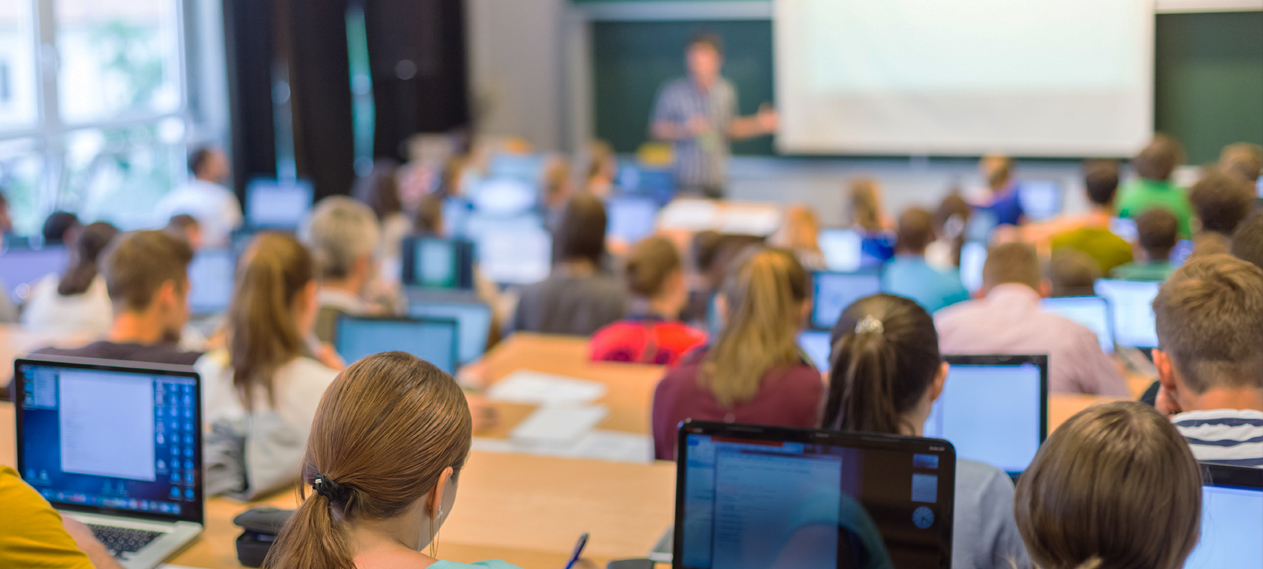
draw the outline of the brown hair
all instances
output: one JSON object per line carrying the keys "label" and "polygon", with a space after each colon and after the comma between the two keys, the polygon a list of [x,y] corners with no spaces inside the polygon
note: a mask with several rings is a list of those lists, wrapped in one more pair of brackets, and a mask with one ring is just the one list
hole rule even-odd
{"label": "brown hair", "polygon": [[1014,164],[1012,158],[1003,155],[995,154],[985,156],[981,158],[981,166],[987,178],[988,187],[994,190],[998,190],[1003,189],[1012,179]]}
{"label": "brown hair", "polygon": [[721,405],[728,406],[751,400],[757,393],[766,373],[776,368],[790,366],[801,360],[795,340],[801,323],[801,308],[809,296],[809,278],[803,267],[791,252],[781,249],[764,247],[752,249],[744,254],[726,280],[722,291],[727,303],[726,323],[713,347],[708,352],[698,378],[700,384],[711,392]]}
{"label": "brown hair", "polygon": [[904,210],[898,219],[896,250],[903,253],[923,254],[928,245],[934,240],[933,215],[924,208],[914,207]]}
{"label": "brown hair", "polygon": [[1164,261],[1170,258],[1171,252],[1178,243],[1179,222],[1175,215],[1162,208],[1153,208],[1144,212],[1135,219],[1139,244],[1149,257],[1150,262]]}
{"label": "brown hair", "polygon": [[882,215],[881,188],[876,180],[866,178],[855,180],[851,183],[849,191],[848,210],[848,217],[854,225],[857,225],[865,231],[874,232],[883,230],[881,219]]}
{"label": "brown hair", "polygon": [[[302,466],[303,485],[299,490],[303,503],[283,527],[263,565],[270,569],[354,569],[348,524],[363,520],[380,520],[398,517],[436,486],[445,468],[452,467],[455,481],[466,460],[471,446],[471,416],[463,393],[452,377],[430,364],[403,352],[389,352],[366,357],[342,372],[324,394],[315,415]],[[308,497],[304,488],[318,477],[343,491],[334,499],[317,492]]]}
{"label": "brown hair", "polygon": [[554,262],[561,262],[579,259],[585,259],[600,267],[605,251],[605,240],[607,217],[604,205],[599,198],[585,194],[572,197],[567,203],[557,227],[554,231]]}
{"label": "brown hair", "polygon": [[1012,242],[992,246],[989,250],[983,269],[984,288],[989,289],[1002,284],[1014,283],[1026,285],[1036,290],[1040,288],[1041,277],[1038,256],[1034,246],[1021,242]]}
{"label": "brown hair", "polygon": [[1113,568],[1179,569],[1199,540],[1202,503],[1201,474],[1187,443],[1167,418],[1148,405],[1137,402],[1118,402],[1091,407],[1077,414],[1052,433],[1018,481],[1014,507],[1017,526],[1033,562],[1044,569]]}
{"label": "brown hair", "polygon": [[460,186],[466,167],[469,162],[469,158],[464,155],[453,155],[447,159],[440,172],[438,185],[434,193],[442,198],[459,196],[462,190]]}
{"label": "brown hair", "polygon": [[589,143],[588,147],[590,155],[587,176],[587,180],[591,180],[601,174],[606,164],[616,158],[616,155],[613,148],[607,141],[601,140],[594,140]]}
{"label": "brown hair", "polygon": [[1119,183],[1119,165],[1116,160],[1102,159],[1084,161],[1084,178],[1086,193],[1092,203],[1099,206],[1110,206],[1114,201]]}
{"label": "brown hair", "polygon": [[1094,282],[1103,276],[1102,270],[1098,261],[1091,256],[1084,252],[1073,248],[1064,247],[1056,250],[1052,253],[1049,265],[1049,274],[1052,287],[1052,296],[1057,297],[1080,296],[1094,296]]}
{"label": "brown hair", "polygon": [[934,227],[938,238],[950,240],[952,249],[952,261],[954,266],[960,266],[960,258],[966,235],[965,229],[972,214],[972,209],[960,195],[958,189],[953,191],[941,202],[934,214]]}
{"label": "brown hair", "polygon": [[546,203],[551,203],[556,199],[565,197],[570,183],[571,170],[569,162],[563,158],[555,157],[550,159],[544,170],[542,178],[543,197]]}
{"label": "brown hair", "polygon": [[1249,182],[1255,182],[1263,173],[1263,149],[1260,145],[1246,142],[1237,142],[1224,147],[1221,152],[1219,167],[1226,172]]}
{"label": "brown hair", "polygon": [[200,223],[193,216],[186,214],[178,214],[172,216],[169,220],[166,229],[177,233],[177,236],[183,236],[191,229],[200,228]]}
{"label": "brown hair", "polygon": [[269,405],[274,403],[274,374],[279,368],[307,351],[305,341],[298,329],[293,307],[296,297],[314,278],[314,261],[307,249],[292,236],[277,232],[267,232],[256,237],[243,257],[228,314],[229,348],[234,385],[246,408],[253,409],[255,387],[265,387]]}
{"label": "brown hair", "polygon": [[417,233],[438,235],[443,231],[443,199],[433,194],[427,194],[418,202],[413,224],[413,230]]}
{"label": "brown hair", "polygon": [[719,55],[723,55],[724,51],[724,43],[722,39],[719,35],[712,33],[701,33],[696,35],[692,36],[687,47],[689,49],[696,47],[703,46],[708,47],[713,50]]}
{"label": "brown hair", "polygon": [[653,236],[645,239],[633,246],[626,260],[625,273],[629,289],[633,294],[651,299],[662,293],[670,276],[683,268],[679,252],[672,241],[664,237]]}
{"label": "brown hair", "polygon": [[1172,137],[1160,133],[1155,135],[1153,139],[1132,161],[1132,165],[1140,177],[1151,180],[1162,181],[1168,180],[1177,166],[1184,160],[1183,150],[1179,143]]}
{"label": "brown hair", "polygon": [[779,230],[773,235],[774,245],[796,251],[808,251],[820,253],[818,238],[820,231],[820,223],[815,211],[808,206],[800,204],[793,204],[785,213],[783,222]]}
{"label": "brown hair", "polygon": [[1238,226],[1234,234],[1231,249],[1233,255],[1263,269],[1263,209],[1260,209],[1250,217]]}
{"label": "brown hair", "polygon": [[1210,170],[1190,188],[1188,199],[1200,221],[1202,230],[1231,235],[1238,225],[1250,214],[1255,196],[1252,185],[1219,170]]}
{"label": "brown hair", "polygon": [[180,291],[185,291],[188,283],[187,268],[193,257],[193,252],[187,241],[158,230],[131,232],[115,239],[103,255],[102,270],[116,313],[127,311],[143,311],[150,306],[159,288],[168,281],[175,283]]}
{"label": "brown hair", "polygon": [[[931,385],[942,362],[936,329],[932,317],[914,301],[893,295],[879,294],[860,299],[845,309],[831,333],[832,356],[829,391],[826,397],[822,428],[907,435],[913,427],[905,422],[904,415],[916,407]],[[862,325],[871,318],[875,324]]]}
{"label": "brown hair", "polygon": [[75,257],[76,263],[67,269],[60,280],[57,291],[60,296],[70,296],[83,294],[88,290],[98,274],[98,259],[102,253],[119,233],[118,229],[109,223],[101,222],[95,222],[85,227],[79,236],[76,245]]}
{"label": "brown hair", "polygon": [[352,197],[371,208],[379,221],[383,221],[392,215],[403,211],[403,205],[399,194],[398,175],[399,164],[392,159],[383,158],[375,161],[369,174],[356,180],[351,193]]}
{"label": "brown hair", "polygon": [[1171,357],[1188,387],[1198,394],[1216,386],[1263,388],[1263,287],[1263,269],[1228,255],[1209,255],[1192,258],[1162,285],[1153,303],[1160,348]]}

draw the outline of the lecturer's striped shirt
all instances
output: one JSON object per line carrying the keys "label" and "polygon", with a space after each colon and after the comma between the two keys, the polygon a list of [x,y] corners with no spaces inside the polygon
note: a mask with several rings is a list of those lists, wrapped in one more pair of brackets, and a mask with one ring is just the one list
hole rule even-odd
{"label": "lecturer's striped shirt", "polygon": [[1219,409],[1181,413],[1172,418],[1173,423],[1188,442],[1196,460],[1230,465],[1263,468],[1263,411],[1247,410]]}

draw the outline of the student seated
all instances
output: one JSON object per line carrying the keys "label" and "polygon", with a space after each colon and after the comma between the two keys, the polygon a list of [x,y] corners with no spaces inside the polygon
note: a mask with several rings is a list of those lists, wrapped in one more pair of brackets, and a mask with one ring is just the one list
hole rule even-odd
{"label": "student seated", "polygon": [[1139,250],[1135,253],[1136,261],[1117,267],[1110,274],[1111,278],[1136,281],[1164,281],[1176,268],[1169,260],[1178,242],[1178,219],[1166,209],[1156,208],[1145,212],[1136,218]]}
{"label": "student seated", "polygon": [[[928,312],[909,299],[881,293],[858,300],[845,310],[830,334],[832,367],[821,428],[846,431],[921,436],[935,400],[941,395],[949,368],[940,355],[934,322]],[[1012,514],[1013,486],[1007,475],[996,467],[958,458],[955,482],[955,504],[952,567],[1026,567],[1028,563]]]}
{"label": "student seated", "polygon": [[725,317],[724,327],[711,347],[695,350],[677,367],[666,374],[655,390],[652,414],[652,425],[656,459],[671,460],[675,457],[677,424],[686,419],[811,428],[817,426],[820,402],[824,387],[819,371],[798,349],[795,340],[811,307],[809,275],[789,251],[771,248],[750,250],[736,264],[723,286],[719,304]]}
{"label": "student seated", "polygon": [[1074,249],[1059,249],[1052,254],[1049,264],[1049,277],[1051,288],[1050,297],[1061,297],[1091,296],[1095,295],[1094,287],[1096,280],[1103,277],[1098,267],[1097,261],[1085,253]]}
{"label": "student seated", "polygon": [[1241,224],[1234,233],[1231,253],[1237,257],[1253,264],[1258,267],[1263,268],[1263,210],[1259,210]]}
{"label": "student seated", "polygon": [[304,241],[311,251],[316,263],[319,284],[318,301],[319,308],[314,329],[316,337],[322,342],[332,343],[337,320],[340,315],[362,315],[373,311],[373,307],[363,299],[377,270],[377,254],[381,232],[373,212],[368,206],[343,196],[333,196],[322,200],[316,207],[308,226],[303,233]]}
{"label": "student seated", "polygon": [[935,239],[926,249],[925,259],[931,266],[943,270],[959,269],[961,252],[965,241],[965,230],[973,211],[966,201],[959,194],[958,190],[953,190],[943,200],[934,212],[933,221]]}
{"label": "student seated", "polygon": [[1050,435],[1017,483],[1015,510],[1017,524],[1032,561],[1042,569],[1102,569],[1113,568],[1180,569],[1199,541],[1202,513],[1202,479],[1199,467],[1174,428],[1149,406],[1136,402],[1119,402],[1090,407],[1071,418]]}
{"label": "student seated", "polygon": [[371,209],[381,230],[381,240],[377,256],[391,267],[400,259],[401,251],[400,247],[404,238],[412,232],[412,222],[405,213],[399,185],[399,164],[392,159],[382,158],[375,161],[369,174],[356,180],[351,193],[353,198]]}
{"label": "student seated", "polygon": [[119,236],[103,254],[101,270],[112,306],[113,320],[106,339],[75,349],[44,348],[34,354],[183,365],[191,365],[203,355],[199,352],[182,352],[178,346],[181,331],[189,317],[187,298],[190,286],[186,270],[194,255],[187,242],[160,231],[140,231]]}
{"label": "student seated", "polygon": [[1120,218],[1135,218],[1146,211],[1159,206],[1177,216],[1180,238],[1192,237],[1191,222],[1193,215],[1187,194],[1171,180],[1172,173],[1184,158],[1183,151],[1179,143],[1169,136],[1158,134],[1131,162],[1139,178],[1124,185],[1120,191],[1115,207]]}
{"label": "student seated", "polygon": [[83,228],[78,218],[73,213],[58,210],[52,213],[46,219],[41,232],[45,246],[63,245],[69,248],[74,248],[77,235]]}
{"label": "student seated", "polygon": [[1001,155],[987,155],[979,161],[979,170],[987,184],[988,194],[984,200],[974,205],[978,210],[988,212],[994,216],[997,225],[1006,225],[1017,226],[1025,221],[1025,214],[1021,203],[1019,188],[1013,173],[1014,165],[1012,158]]}
{"label": "student seated", "polygon": [[513,321],[513,331],[588,336],[603,327],[625,316],[628,306],[626,287],[622,281],[604,270],[605,253],[606,213],[603,203],[596,197],[581,194],[569,200],[553,233],[554,247],[554,267],[548,279],[523,288]]}
{"label": "student seated", "polygon": [[1239,224],[1249,216],[1255,200],[1254,184],[1245,182],[1232,175],[1216,170],[1210,170],[1189,189],[1189,200],[1195,213],[1199,228],[1193,240],[1194,247],[1192,255],[1225,254],[1230,252],[1233,233]]}
{"label": "student seated", "polygon": [[240,203],[235,193],[223,185],[230,175],[230,162],[222,150],[210,147],[201,147],[190,153],[188,165],[192,178],[187,184],[171,191],[162,198],[155,207],[158,224],[178,214],[188,214],[197,219],[202,229],[204,244],[209,247],[221,248],[231,246],[231,233],[241,226],[244,221]]}
{"label": "student seated", "polygon": [[114,226],[102,221],[88,225],[77,237],[70,265],[62,276],[48,275],[32,288],[21,317],[22,325],[30,330],[87,333],[96,339],[109,333],[113,319],[113,310],[106,282],[98,270],[99,258],[119,233]]}
{"label": "student seated", "polygon": [[931,267],[926,259],[926,249],[933,238],[933,215],[922,208],[909,208],[899,215],[895,257],[885,266],[881,277],[882,291],[914,300],[930,313],[970,298],[956,271],[947,272]]}
{"label": "student seated", "polygon": [[587,193],[604,199],[609,197],[615,190],[615,182],[618,175],[618,165],[617,156],[612,146],[604,140],[593,140],[588,145],[589,162],[588,171],[584,188]]}
{"label": "student seated", "polygon": [[882,188],[875,179],[860,179],[851,182],[847,197],[848,210],[845,218],[850,220],[852,228],[861,235],[862,266],[868,268],[880,266],[891,259],[894,254],[893,236],[891,230],[894,224],[886,215],[882,203]]}
{"label": "student seated", "polygon": [[636,244],[630,251],[624,271],[633,298],[631,314],[629,318],[604,327],[593,335],[590,345],[591,359],[595,361],[611,361],[673,366],[688,352],[706,343],[707,335],[678,321],[680,312],[689,299],[681,257],[673,242],[664,237],[649,237]]}
{"label": "student seated", "polygon": [[330,347],[316,343],[312,335],[318,312],[318,295],[313,257],[294,237],[279,233],[263,233],[256,237],[241,260],[226,328],[228,348],[208,353],[195,365],[203,380],[203,420],[211,427],[206,444],[206,490],[208,494],[232,493],[250,498],[292,484],[319,399],[343,365]]}
{"label": "student seated", "polygon": [[181,238],[186,240],[195,252],[202,248],[203,241],[201,227],[198,221],[190,215],[184,214],[180,214],[172,216],[164,230],[173,236]]}
{"label": "student seated", "polygon": [[545,223],[545,227],[551,231],[555,231],[560,223],[566,207],[570,199],[574,194],[574,184],[571,178],[571,172],[568,160],[558,157],[554,157],[549,159],[542,175],[540,202],[540,212]]}
{"label": "student seated", "polygon": [[1097,263],[1100,274],[1108,274],[1115,268],[1133,261],[1133,253],[1130,244],[1110,230],[1110,221],[1113,216],[1115,198],[1119,180],[1118,164],[1113,161],[1098,160],[1085,163],[1085,187],[1091,211],[1078,221],[1078,227],[1055,236],[1049,242],[1054,253],[1061,249],[1077,250],[1090,256]]}
{"label": "student seated", "polygon": [[1160,384],[1156,406],[1168,414],[1178,430],[1185,436],[1198,460],[1263,468],[1263,287],[1263,269],[1227,255],[1212,255],[1192,259],[1163,284],[1153,304],[1160,349],[1153,351]]}
{"label": "student seated", "polygon": [[1040,311],[1041,283],[1039,263],[1034,247],[1024,243],[1008,243],[991,247],[983,269],[983,298],[958,304],[938,312],[935,316],[941,351],[946,354],[980,354],[1049,355],[1049,391],[1063,393],[1080,393],[1125,397],[1131,395],[1112,358],[1103,352],[1095,334],[1086,327],[1062,317]]}
{"label": "student seated", "polygon": [[0,517],[0,566],[51,569],[122,569],[106,548],[83,523],[68,517],[64,518],[33,488],[23,481],[14,469],[0,465],[0,502],[3,506],[3,513]]}
{"label": "student seated", "polygon": [[749,247],[764,244],[764,239],[755,236],[731,234],[722,234],[712,230],[707,230],[696,233],[690,243],[689,250],[691,273],[687,277],[689,284],[689,299],[681,317],[686,323],[713,334],[718,332],[721,326],[719,316],[714,308],[714,301],[733,261]]}
{"label": "student seated", "polygon": [[1263,146],[1256,144],[1244,142],[1229,144],[1222,149],[1218,167],[1224,172],[1248,183],[1255,183],[1263,174]]}
{"label": "student seated", "polygon": [[461,389],[451,377],[428,363],[404,353],[392,352],[367,357],[342,372],[324,394],[310,427],[311,436],[301,466],[303,504],[286,523],[269,552],[264,565],[270,569],[413,568],[446,569],[512,569],[513,565],[497,560],[468,565],[438,559],[434,548],[436,536],[455,506],[461,475],[472,445],[471,416]]}
{"label": "student seated", "polygon": [[768,244],[792,251],[807,271],[827,270],[825,258],[819,246],[820,222],[814,211],[809,206],[794,204],[786,211],[782,225],[768,240]]}

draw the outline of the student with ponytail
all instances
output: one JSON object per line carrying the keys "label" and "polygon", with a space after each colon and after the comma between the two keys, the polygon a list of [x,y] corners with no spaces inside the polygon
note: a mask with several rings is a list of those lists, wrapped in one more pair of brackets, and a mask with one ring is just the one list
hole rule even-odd
{"label": "student with ponytail", "polygon": [[30,294],[21,318],[24,327],[34,330],[66,332],[84,332],[102,337],[110,332],[113,319],[113,309],[106,282],[99,272],[99,258],[119,233],[118,229],[109,223],[97,222],[84,227],[76,240],[70,266],[60,278],[55,275],[49,275],[34,286]]}
{"label": "student with ponytail", "polygon": [[[942,360],[933,319],[920,305],[906,298],[881,294],[862,298],[846,308],[832,332],[831,375],[822,428],[838,430],[921,436],[924,424],[944,386],[949,366]],[[1014,487],[1006,474],[994,467],[958,458],[955,482],[955,504],[952,567],[1022,569],[1030,565],[1012,513]]]}
{"label": "student with ponytail", "polygon": [[679,366],[667,373],[656,389],[653,405],[652,422],[656,459],[674,460],[678,424],[688,419],[808,428],[816,427],[824,387],[820,374],[798,348],[795,340],[811,307],[808,275],[793,253],[782,249],[762,247],[749,250],[736,261],[721,290],[718,304],[727,321],[713,345],[695,350]]}
{"label": "student with ponytail", "polygon": [[[227,348],[206,354],[196,366],[203,379],[204,420],[213,427],[207,439],[207,493],[234,493],[251,497],[288,485],[293,481],[319,399],[343,365],[331,348],[312,339],[318,310],[314,263],[309,251],[292,236],[279,233],[265,233],[255,238],[242,258],[226,325]],[[244,446],[244,453],[232,450]]]}
{"label": "student with ponytail", "polygon": [[[462,390],[451,377],[430,364],[398,351],[370,356],[347,368],[327,390],[316,412],[301,469],[303,503],[282,529],[263,566],[268,569],[360,569],[401,568],[458,569],[463,568],[514,569],[504,561],[487,561],[468,565],[439,560],[439,531],[454,507],[462,469],[472,445],[471,418]],[[310,485],[314,493],[306,495],[305,486]]]}

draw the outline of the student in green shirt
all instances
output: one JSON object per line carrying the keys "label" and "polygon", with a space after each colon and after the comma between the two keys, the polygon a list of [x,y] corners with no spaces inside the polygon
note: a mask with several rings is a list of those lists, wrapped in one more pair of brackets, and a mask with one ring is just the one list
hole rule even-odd
{"label": "student in green shirt", "polygon": [[1136,219],[1137,231],[1139,239],[1139,249],[1136,262],[1117,267],[1109,274],[1113,279],[1140,281],[1164,281],[1176,268],[1168,261],[1178,241],[1178,221],[1174,215],[1164,209],[1156,208],[1145,212]]}
{"label": "student in green shirt", "polygon": [[1117,266],[1132,262],[1133,256],[1131,246],[1127,241],[1110,231],[1109,226],[1119,181],[1119,170],[1117,162],[1110,160],[1093,160],[1085,163],[1085,186],[1091,209],[1078,228],[1057,235],[1051,239],[1051,249],[1055,254],[1058,250],[1069,249],[1081,252],[1093,259],[1101,274],[1107,274]]}
{"label": "student in green shirt", "polygon": [[1135,218],[1149,209],[1159,207],[1167,210],[1176,216],[1179,227],[1179,236],[1186,239],[1192,236],[1191,222],[1193,213],[1186,193],[1172,182],[1170,178],[1176,166],[1183,161],[1183,151],[1179,143],[1169,136],[1159,134],[1133,159],[1132,164],[1139,178],[1125,185],[1120,194],[1116,207],[1119,216],[1125,218]]}

